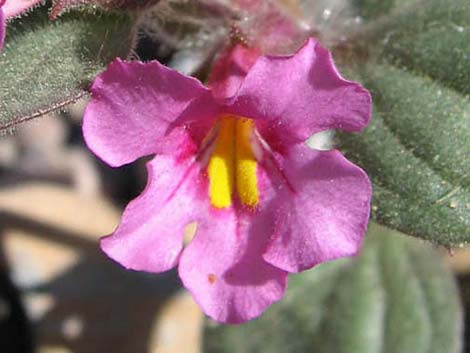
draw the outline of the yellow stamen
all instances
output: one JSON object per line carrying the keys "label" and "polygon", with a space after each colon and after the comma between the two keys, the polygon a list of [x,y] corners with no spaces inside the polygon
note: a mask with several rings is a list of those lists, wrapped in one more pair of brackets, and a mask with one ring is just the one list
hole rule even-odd
{"label": "yellow stamen", "polygon": [[234,177],[234,150],[235,148],[233,139],[235,131],[235,120],[227,117],[220,119],[218,136],[215,142],[215,147],[212,155],[209,161],[208,168],[208,173],[210,182],[209,191],[211,203],[214,207],[221,208],[229,207],[231,204],[231,196],[233,191]]}
{"label": "yellow stamen", "polygon": [[252,150],[250,140],[253,132],[254,126],[253,122],[249,119],[226,116],[220,119],[218,132],[213,153],[209,161],[208,168],[208,172],[210,183],[209,190],[210,200],[212,205],[217,208],[225,208],[230,206],[232,202],[232,195],[235,186],[239,198],[242,204],[252,207],[256,206],[259,201],[259,193],[257,185],[257,175],[256,173],[257,163]]}
{"label": "yellow stamen", "polygon": [[235,138],[236,142],[236,184],[237,192],[241,202],[248,206],[253,207],[259,202],[259,194],[257,184],[257,177],[256,170],[258,166],[251,147],[250,140],[254,127],[253,121],[248,119],[237,119],[236,128],[235,130],[236,134]]}

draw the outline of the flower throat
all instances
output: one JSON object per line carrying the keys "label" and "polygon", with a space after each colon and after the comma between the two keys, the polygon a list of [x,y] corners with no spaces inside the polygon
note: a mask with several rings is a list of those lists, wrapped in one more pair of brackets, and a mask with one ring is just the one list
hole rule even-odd
{"label": "flower throat", "polygon": [[257,184],[257,162],[253,153],[250,141],[254,128],[253,120],[249,119],[230,116],[224,116],[218,122],[219,128],[217,137],[215,141],[215,146],[209,161],[207,169],[210,183],[209,188],[210,203],[217,208],[224,208],[232,206],[232,196],[235,190],[239,199],[242,204],[250,207],[255,207],[259,201],[259,192]]}

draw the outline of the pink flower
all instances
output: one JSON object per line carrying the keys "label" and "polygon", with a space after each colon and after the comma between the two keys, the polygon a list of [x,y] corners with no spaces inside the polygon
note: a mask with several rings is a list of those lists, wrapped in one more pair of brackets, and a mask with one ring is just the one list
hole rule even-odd
{"label": "pink flower", "polygon": [[[151,272],[163,272],[179,264],[179,275],[198,303],[209,316],[221,322],[238,323],[254,318],[284,295],[288,272],[299,272],[326,261],[356,254],[360,247],[369,217],[371,186],[367,175],[336,150],[321,152],[310,149],[304,142],[312,134],[327,129],[362,130],[370,119],[371,100],[368,92],[358,84],[342,79],[334,66],[330,53],[311,38],[295,55],[284,57],[264,56],[238,45],[215,64],[208,89],[194,78],[184,76],[154,61],[149,63],[115,61],[95,79],[91,89],[92,98],[85,112],[83,131],[88,146],[109,165],[117,167],[149,154],[157,155],[148,164],[148,185],[141,195],[126,207],[120,224],[112,235],[102,239],[101,245],[106,254],[127,268]],[[183,249],[184,227],[195,220],[198,224],[195,238]]]}

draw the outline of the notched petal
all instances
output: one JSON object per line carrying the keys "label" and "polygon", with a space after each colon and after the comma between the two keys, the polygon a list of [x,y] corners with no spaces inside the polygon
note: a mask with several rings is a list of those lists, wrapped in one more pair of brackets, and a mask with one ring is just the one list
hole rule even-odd
{"label": "notched petal", "polygon": [[282,298],[287,282],[287,276],[286,272],[266,263],[261,257],[266,241],[267,232],[262,230],[267,226],[264,220],[249,213],[232,210],[216,210],[200,223],[195,237],[182,253],[179,266],[179,273],[185,287],[191,291],[195,300],[203,309],[205,313],[217,321],[227,323],[240,323],[261,315],[272,303]]}
{"label": "notched petal", "polygon": [[199,98],[206,97],[204,101],[206,108],[216,104],[210,99],[210,91],[197,80],[183,75],[162,65],[156,61],[146,63],[136,62],[126,62],[116,59],[104,72],[97,76],[91,88],[92,97],[85,111],[83,126],[84,137],[89,148],[102,159],[112,166],[118,166],[131,162],[137,158],[147,155],[157,153],[164,154],[187,149],[194,149],[194,142],[184,124],[175,125],[180,116],[193,101]]}
{"label": "notched petal", "polygon": [[177,264],[182,246],[187,225],[198,220],[203,209],[207,202],[201,189],[204,189],[203,180],[198,180],[200,176],[198,165],[190,158],[184,161],[165,156],[158,156],[148,163],[148,176],[149,182],[146,188],[139,197],[131,202],[125,209],[121,222],[113,234],[101,240],[101,247],[107,255],[127,268],[151,272],[162,272],[170,269]]}
{"label": "notched petal", "polygon": [[334,65],[330,52],[319,44],[315,39],[309,39],[303,47],[296,53],[290,56],[265,56],[258,59],[246,76],[236,96],[228,108],[229,112],[257,120],[257,127],[266,140],[273,146],[281,144],[289,145],[304,141],[313,134],[320,131],[330,129],[341,129],[349,131],[360,131],[368,124],[371,114],[371,98],[367,90],[359,84],[342,78]]}
{"label": "notched petal", "polygon": [[365,172],[347,160],[340,152],[335,150],[326,152],[314,151],[303,145],[290,150],[288,155],[279,158],[279,164],[286,177],[296,190],[295,194],[288,188],[279,188],[280,192],[272,200],[270,205],[275,223],[273,235],[263,256],[265,260],[275,266],[290,272],[299,272],[310,268],[320,263],[342,257],[355,255],[360,248],[367,226],[370,212],[371,184]]}

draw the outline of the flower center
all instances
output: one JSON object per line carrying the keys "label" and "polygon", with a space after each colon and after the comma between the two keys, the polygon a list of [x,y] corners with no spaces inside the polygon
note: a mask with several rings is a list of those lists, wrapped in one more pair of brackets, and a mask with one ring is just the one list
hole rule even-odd
{"label": "flower center", "polygon": [[241,203],[252,208],[259,203],[259,193],[257,183],[257,173],[256,175],[257,164],[250,141],[254,131],[254,125],[251,119],[229,116],[223,116],[218,123],[218,134],[215,141],[215,146],[209,161],[207,169],[210,183],[209,188],[210,203],[217,208],[225,208],[231,206],[232,202],[232,196],[235,190]]}

